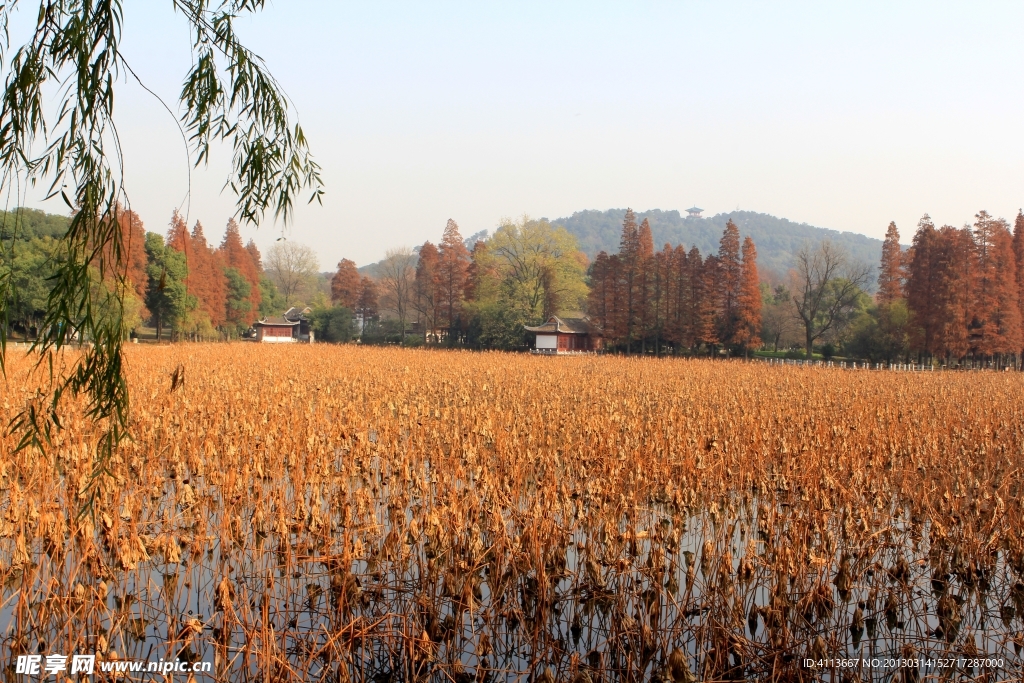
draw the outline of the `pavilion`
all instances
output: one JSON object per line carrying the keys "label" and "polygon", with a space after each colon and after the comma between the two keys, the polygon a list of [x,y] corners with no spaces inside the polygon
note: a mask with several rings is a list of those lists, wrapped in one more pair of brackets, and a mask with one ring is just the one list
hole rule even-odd
{"label": "pavilion", "polygon": [[525,330],[536,334],[536,342],[533,353],[552,355],[559,355],[585,353],[592,353],[601,349],[603,338],[601,329],[591,321],[589,317],[565,317],[551,316],[548,321],[538,326],[525,326]]}

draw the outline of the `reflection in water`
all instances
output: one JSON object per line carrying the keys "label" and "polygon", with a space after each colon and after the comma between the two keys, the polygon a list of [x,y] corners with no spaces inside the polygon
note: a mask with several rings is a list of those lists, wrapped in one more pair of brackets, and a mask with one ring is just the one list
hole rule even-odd
{"label": "reflection in water", "polygon": [[[1021,644],[1015,625],[1024,605],[1024,587],[998,553],[968,559],[907,512],[893,511],[870,552],[839,542],[831,554],[798,558],[789,550],[794,495],[778,491],[772,508],[755,494],[718,501],[702,512],[684,504],[652,500],[650,508],[621,516],[619,527],[580,525],[591,498],[578,495],[568,517],[540,520],[507,546],[489,525],[513,528],[513,519],[493,519],[466,529],[446,527],[436,515],[418,508],[380,510],[377,526],[338,525],[309,511],[277,531],[255,519],[232,538],[208,537],[206,546],[192,536],[178,552],[151,538],[144,543],[157,556],[88,590],[76,583],[61,606],[94,641],[77,640],[83,652],[104,644],[125,659],[155,659],[159,656],[216,662],[216,671],[233,679],[261,678],[264,665],[286,678],[338,680],[506,680],[519,674],[581,680],[747,678],[800,668],[804,658],[839,659],[985,657],[1003,665],[988,668],[998,676],[1015,670]],[[66,634],[32,626],[43,604],[15,610],[25,568],[8,574],[3,615],[9,651],[34,652],[68,642]],[[389,495],[377,457],[350,481],[352,497]],[[36,590],[55,577],[55,552],[30,568]],[[888,680],[894,671],[878,660],[873,670],[866,661],[855,670],[862,680]],[[960,676],[972,673],[966,660],[955,669]],[[839,539],[841,530],[818,530]]]}

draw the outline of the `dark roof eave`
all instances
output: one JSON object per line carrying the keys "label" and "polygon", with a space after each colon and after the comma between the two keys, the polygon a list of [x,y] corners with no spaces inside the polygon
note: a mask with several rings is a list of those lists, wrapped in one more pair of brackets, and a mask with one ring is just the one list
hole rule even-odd
{"label": "dark roof eave", "polygon": [[291,321],[284,319],[278,320],[266,319],[264,320],[260,320],[252,324],[254,327],[261,326],[272,326],[276,327],[281,326],[297,326],[301,323],[298,321]]}
{"label": "dark roof eave", "polygon": [[587,318],[575,318],[563,319],[553,315],[548,322],[538,326],[524,326],[526,331],[541,334],[581,334],[601,335],[602,331]]}

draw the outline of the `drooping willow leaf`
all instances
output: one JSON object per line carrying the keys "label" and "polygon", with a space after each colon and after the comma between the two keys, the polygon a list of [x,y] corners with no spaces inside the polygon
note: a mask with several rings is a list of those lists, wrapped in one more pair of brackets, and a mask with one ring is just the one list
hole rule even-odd
{"label": "drooping willow leaf", "polygon": [[[117,86],[128,78],[138,78],[120,50],[123,25],[122,0],[48,0],[41,2],[34,32],[25,44],[12,47],[8,28],[10,15],[25,2],[0,2],[0,61],[7,66],[0,108],[0,181],[8,195],[21,197],[26,188],[38,185],[48,188],[47,198],[60,197],[74,213],[55,259],[51,291],[33,350],[50,381],[10,425],[21,432],[20,446],[45,448],[60,425],[58,413],[62,399],[69,394],[86,396],[89,416],[105,426],[98,452],[97,471],[103,471],[108,456],[127,435],[129,396],[123,373],[122,343],[128,332],[122,321],[126,250],[117,217],[130,203],[124,189],[122,155],[113,116]],[[233,27],[238,15],[262,10],[265,0],[170,0],[192,30],[193,67],[186,76],[180,96],[181,124],[196,165],[207,163],[213,143],[231,143],[234,161],[226,185],[237,197],[237,216],[257,226],[269,211],[282,222],[291,219],[296,196],[308,190],[317,202],[323,193],[319,167],[312,158],[305,135],[291,114],[288,98],[260,58],[241,43]],[[19,295],[9,273],[0,272],[0,370],[4,366],[9,303]],[[19,214],[6,213],[2,232],[10,240],[0,242],[0,264],[7,263],[4,251],[14,249]],[[97,288],[96,281],[121,283],[111,288]],[[80,348],[73,356],[63,353],[71,345]]]}

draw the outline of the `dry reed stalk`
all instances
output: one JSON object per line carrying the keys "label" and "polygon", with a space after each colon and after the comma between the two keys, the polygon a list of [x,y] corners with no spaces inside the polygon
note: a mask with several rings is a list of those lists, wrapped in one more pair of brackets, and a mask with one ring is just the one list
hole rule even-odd
{"label": "dry reed stalk", "polygon": [[[321,346],[277,349],[245,345],[131,348],[129,371],[134,400],[132,435],[105,472],[93,472],[91,458],[99,432],[70,404],[48,457],[13,450],[13,437],[0,437],[0,560],[2,651],[95,652],[127,658],[186,657],[217,662],[217,677],[234,680],[553,680],[808,679],[803,657],[912,653],[936,657],[969,652],[1006,660],[1007,666],[971,675],[1008,676],[1024,642],[1024,541],[1021,537],[1024,421],[1018,407],[1024,380],[1014,373],[909,375],[675,360],[534,357]],[[0,400],[0,419],[8,419],[35,398],[38,381],[26,359],[13,358]],[[171,393],[171,376],[181,368],[190,381]],[[860,669],[860,680],[880,679],[883,673]],[[93,508],[78,516],[94,491]]]}

